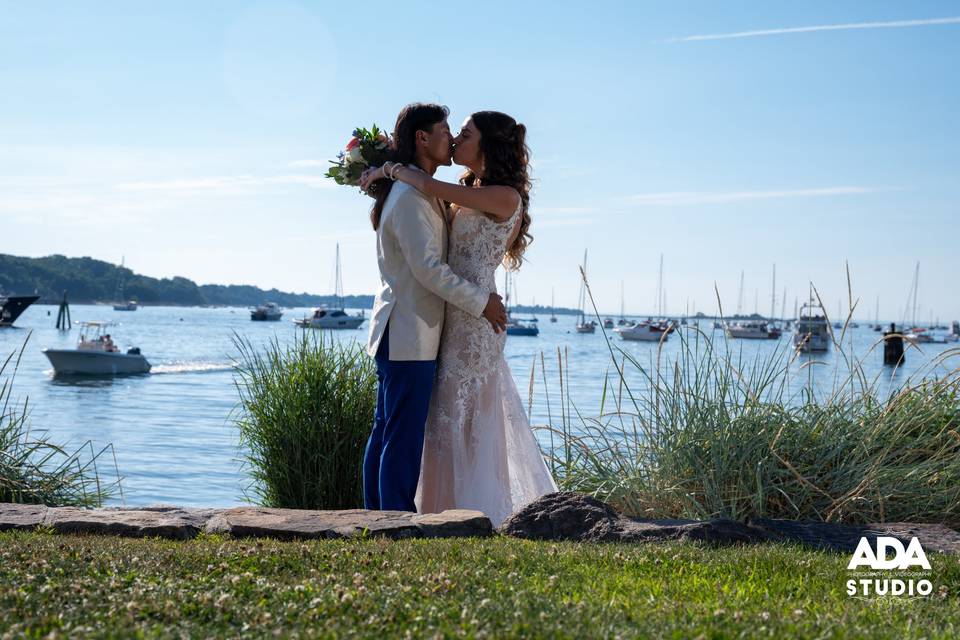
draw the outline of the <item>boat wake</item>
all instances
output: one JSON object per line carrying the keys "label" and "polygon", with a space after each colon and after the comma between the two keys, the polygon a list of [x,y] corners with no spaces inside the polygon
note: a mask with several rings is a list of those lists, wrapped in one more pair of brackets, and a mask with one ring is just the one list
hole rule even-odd
{"label": "boat wake", "polygon": [[154,375],[165,374],[196,373],[204,373],[228,371],[232,369],[232,365],[225,363],[184,362],[184,363],[161,364],[153,366],[150,373]]}

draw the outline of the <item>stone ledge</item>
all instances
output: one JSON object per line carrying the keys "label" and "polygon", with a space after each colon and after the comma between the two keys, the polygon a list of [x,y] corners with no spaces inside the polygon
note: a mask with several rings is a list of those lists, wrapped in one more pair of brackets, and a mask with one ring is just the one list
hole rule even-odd
{"label": "stone ledge", "polygon": [[287,540],[297,538],[337,538],[367,535],[394,538],[422,538],[484,536],[492,535],[493,529],[489,519],[479,511],[450,510],[437,514],[420,514],[398,511],[375,511],[361,510],[325,511],[244,507],[225,509],[184,508],[172,506],[88,509],[0,503],[0,530],[31,530],[41,526],[50,527],[58,533],[104,534],[131,537],[159,537],[175,539],[191,539],[201,532],[225,534],[234,537],[273,537]]}
{"label": "stone ledge", "polygon": [[[232,537],[271,537],[280,539],[345,538],[367,535],[391,538],[427,538],[489,536],[494,534],[489,518],[477,510],[450,510],[437,514],[416,514],[412,512],[355,510],[328,511],[243,507],[223,509],[186,508],[167,505],[127,508],[88,509],[0,503],[0,530],[31,530],[41,526],[51,527],[55,532],[190,539],[202,532],[223,534]],[[861,525],[755,518],[742,522],[726,519],[698,520],[652,520],[627,518],[610,506],[589,496],[571,492],[548,494],[515,513],[496,531],[500,534],[529,539],[592,542],[648,542],[662,540],[692,540],[715,546],[769,542],[792,542],[815,548],[852,554],[861,537],[893,536],[905,542],[916,536],[925,550],[960,554],[960,533],[941,524],[897,523],[876,523]]]}

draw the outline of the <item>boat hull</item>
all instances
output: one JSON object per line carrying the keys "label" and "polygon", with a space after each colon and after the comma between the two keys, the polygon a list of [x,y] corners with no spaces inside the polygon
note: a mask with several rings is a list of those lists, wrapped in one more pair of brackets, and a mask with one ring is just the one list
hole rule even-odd
{"label": "boat hull", "polygon": [[366,319],[361,317],[348,317],[338,317],[314,319],[308,318],[294,321],[295,325],[305,328],[322,329],[327,330],[348,329],[358,329]]}
{"label": "boat hull", "polygon": [[506,329],[506,334],[514,336],[523,336],[534,337],[539,335],[539,329],[536,327],[508,326]]}
{"label": "boat hull", "polygon": [[629,341],[636,341],[659,342],[663,339],[666,342],[669,334],[665,331],[652,328],[648,326],[633,326],[635,327],[618,328],[613,331],[620,335],[621,339]]}
{"label": "boat hull", "polygon": [[0,327],[11,326],[24,311],[41,296],[33,295],[31,296],[0,296]]}
{"label": "boat hull", "polygon": [[45,349],[43,353],[51,363],[57,375],[116,375],[149,373],[151,366],[144,356],[137,354],[111,353],[92,351]]}

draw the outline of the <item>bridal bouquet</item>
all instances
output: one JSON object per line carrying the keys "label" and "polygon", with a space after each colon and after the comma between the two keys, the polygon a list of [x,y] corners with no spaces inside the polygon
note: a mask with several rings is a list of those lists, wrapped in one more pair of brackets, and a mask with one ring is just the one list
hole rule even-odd
{"label": "bridal bouquet", "polygon": [[[374,124],[371,129],[359,128],[355,129],[350,140],[343,151],[339,153],[336,160],[331,162],[332,166],[325,175],[342,185],[359,186],[360,177],[364,170],[372,166],[381,166],[388,160],[392,149],[392,145],[389,137]],[[369,196],[376,196],[377,184],[375,181],[367,192]]]}

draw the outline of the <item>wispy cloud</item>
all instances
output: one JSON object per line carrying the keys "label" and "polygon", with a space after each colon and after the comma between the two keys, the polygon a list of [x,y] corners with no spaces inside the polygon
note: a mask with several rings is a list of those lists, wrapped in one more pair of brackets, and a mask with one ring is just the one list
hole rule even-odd
{"label": "wispy cloud", "polygon": [[671,43],[733,39],[828,31],[903,28],[940,25],[960,24],[960,16],[942,18],[873,22],[851,23],[794,27],[715,34],[695,35],[669,39],[665,41]]}
{"label": "wispy cloud", "polygon": [[114,185],[115,189],[122,191],[131,191],[194,192],[198,191],[209,192],[223,192],[228,194],[284,185],[300,185],[312,188],[323,188],[333,185],[329,179],[313,175],[286,175],[263,177],[242,175],[240,176],[223,176],[203,178],[124,182]]}
{"label": "wispy cloud", "polygon": [[844,186],[838,187],[780,190],[734,191],[730,192],[665,192],[629,195],[622,197],[624,201],[641,206],[678,206],[743,202],[759,200],[822,197],[866,194],[891,190],[886,188]]}

